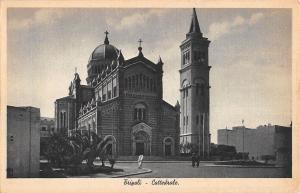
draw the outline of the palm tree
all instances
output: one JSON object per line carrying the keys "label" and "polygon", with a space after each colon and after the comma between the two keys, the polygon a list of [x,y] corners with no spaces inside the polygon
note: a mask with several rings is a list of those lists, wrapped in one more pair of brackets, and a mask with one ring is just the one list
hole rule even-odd
{"label": "palm tree", "polygon": [[81,164],[85,159],[89,168],[92,168],[94,164],[93,163],[98,156],[102,160],[102,164],[104,167],[104,162],[107,158],[107,147],[111,142],[112,138],[106,137],[103,139],[95,133],[91,133],[90,138],[89,136],[80,134],[80,132],[75,132],[69,137],[65,136],[61,134],[54,134],[48,142],[47,148],[46,155],[51,164],[65,167],[71,165],[77,166]]}

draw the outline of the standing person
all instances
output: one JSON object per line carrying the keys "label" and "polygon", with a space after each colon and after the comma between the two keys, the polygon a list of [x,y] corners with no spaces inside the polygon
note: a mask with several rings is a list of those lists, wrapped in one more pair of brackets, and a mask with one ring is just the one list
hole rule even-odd
{"label": "standing person", "polygon": [[144,155],[140,155],[138,158],[138,168],[141,169],[142,168],[143,156]]}
{"label": "standing person", "polygon": [[195,153],[192,153],[192,167],[196,166],[195,165],[196,160],[196,156]]}
{"label": "standing person", "polygon": [[200,156],[198,154],[196,157],[197,167],[199,167],[200,160]]}

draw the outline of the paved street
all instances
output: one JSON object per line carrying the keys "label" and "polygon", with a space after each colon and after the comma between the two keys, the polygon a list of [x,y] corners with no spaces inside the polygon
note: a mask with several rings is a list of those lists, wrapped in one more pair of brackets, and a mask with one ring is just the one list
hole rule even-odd
{"label": "paved street", "polygon": [[[211,163],[201,163],[199,168],[193,168],[190,163],[186,162],[164,163],[154,162],[149,163],[143,163],[143,168],[148,168],[153,171],[150,173],[132,176],[136,178],[184,178],[224,178],[222,177],[239,178],[245,177],[250,178],[277,178],[288,177],[288,175],[285,168],[270,168],[262,167],[254,168],[256,167],[249,168],[226,166],[215,166]],[[123,167],[137,167],[137,163],[129,163],[117,163],[114,168]]]}

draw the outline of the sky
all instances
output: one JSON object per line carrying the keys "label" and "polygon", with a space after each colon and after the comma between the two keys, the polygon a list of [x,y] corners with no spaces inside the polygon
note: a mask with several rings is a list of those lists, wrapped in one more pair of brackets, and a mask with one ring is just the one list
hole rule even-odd
{"label": "sky", "polygon": [[[125,59],[137,56],[138,38],[142,39],[143,54],[147,58],[156,63],[160,55],[164,63],[163,88],[165,100],[174,106],[179,98],[179,85],[180,51],[179,47],[189,29],[193,9],[146,9],[76,8],[8,8],[7,30],[8,34],[7,47],[8,62],[7,67],[7,95],[8,105],[21,106],[34,106],[40,108],[41,116],[48,117],[54,117],[54,100],[68,95],[68,87],[74,76],[75,67],[85,85],[87,74],[86,66],[90,55],[94,49],[104,41],[105,31],[109,31],[109,40],[111,44],[122,50]],[[246,127],[252,128],[270,123],[280,125],[289,125],[291,121],[291,98],[292,94],[291,85],[291,9],[204,9],[196,8],[202,34],[211,41],[209,49],[209,65],[212,66],[210,73],[210,128],[212,136],[212,142],[217,142],[217,129],[242,125],[242,119]]]}

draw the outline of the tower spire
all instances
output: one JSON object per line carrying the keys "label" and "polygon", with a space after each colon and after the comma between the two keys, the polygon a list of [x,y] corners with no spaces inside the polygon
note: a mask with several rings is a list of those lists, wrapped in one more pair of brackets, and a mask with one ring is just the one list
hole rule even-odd
{"label": "tower spire", "polygon": [[188,34],[201,34],[202,36],[202,32],[201,32],[197,16],[195,8],[193,8],[192,20],[191,21],[190,28]]}

